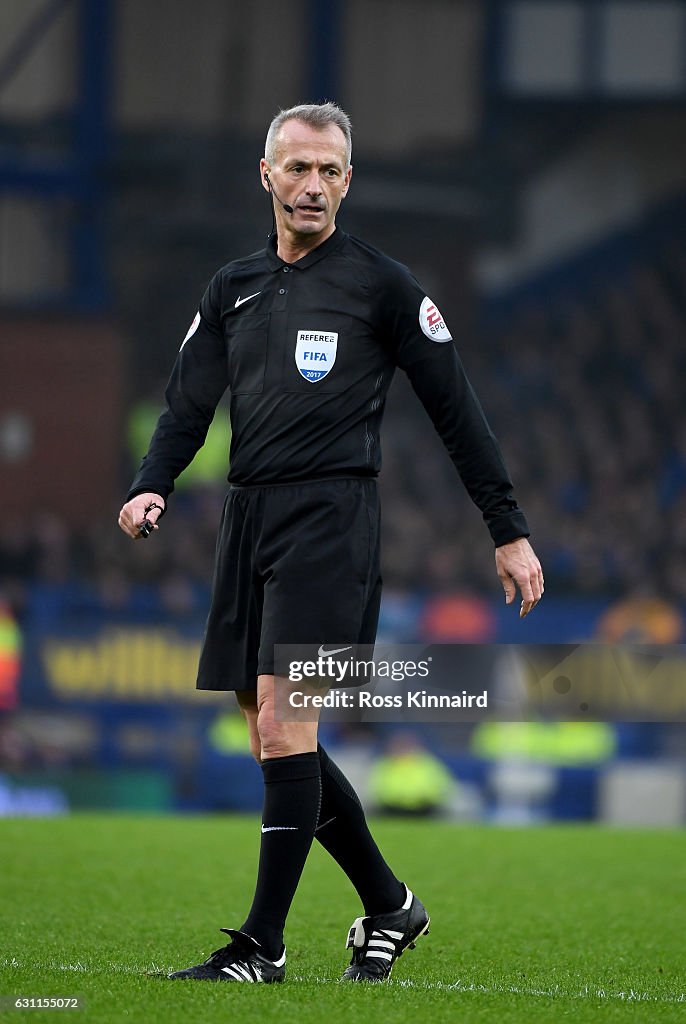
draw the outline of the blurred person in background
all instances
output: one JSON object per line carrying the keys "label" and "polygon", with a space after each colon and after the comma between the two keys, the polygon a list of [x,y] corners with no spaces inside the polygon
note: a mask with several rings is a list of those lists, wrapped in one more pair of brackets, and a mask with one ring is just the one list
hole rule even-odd
{"label": "blurred person in background", "polygon": [[275,227],[264,250],[226,265],[212,279],[180,350],[166,393],[167,405],[119,516],[120,527],[135,540],[146,517],[157,530],[176,478],[203,444],[217,404],[228,387],[231,392],[230,488],[220,527],[212,600],[197,679],[200,689],[235,690],[249,728],[252,752],[262,767],[265,789],[257,886],[248,917],[239,929],[224,929],[231,941],[198,966],[170,974],[171,978],[257,982],[283,981],[286,955],[282,930],[315,834],[346,873],[362,899],[365,915],[354,922],[347,941],[354,954],[343,980],[380,981],[388,977],[398,956],[429,929],[426,908],[392,872],[373,839],[353,788],[317,741],[317,720],[278,721],[275,712],[276,685],[283,695],[289,683],[274,674],[274,645],[287,643],[372,644],[376,636],[380,599],[378,474],[380,467],[379,430],[388,389],[396,367],[405,370],[475,504],[480,508],[496,547],[496,566],[509,605],[520,587],[522,618],[534,608],[543,594],[542,571],[497,444],[468,381],[440,311],[405,267],[336,227],[335,217],[351,181],[351,128],[348,116],[331,102],[283,110],[271,123],[260,168],[261,185],[271,196]]}
{"label": "blurred person in background", "polygon": [[7,711],[15,707],[18,703],[20,670],[23,641],[21,630],[9,602],[0,589],[0,711]]}
{"label": "blurred person in background", "polygon": [[677,644],[683,641],[684,624],[681,612],[675,605],[651,594],[635,593],[628,596],[610,606],[603,614],[598,624],[597,635],[600,642],[608,644],[630,643],[645,644]]}
{"label": "blurred person in background", "polygon": [[375,762],[369,780],[369,797],[380,812],[393,815],[415,817],[427,817],[439,815],[447,811],[456,786],[456,781],[444,763],[427,749],[413,732],[399,732],[391,738],[384,752]]}

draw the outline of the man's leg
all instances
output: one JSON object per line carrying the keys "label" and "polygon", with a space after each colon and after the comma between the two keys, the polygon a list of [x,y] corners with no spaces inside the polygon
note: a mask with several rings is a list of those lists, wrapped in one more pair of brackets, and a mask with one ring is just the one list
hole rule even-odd
{"label": "man's leg", "polygon": [[[422,903],[393,875],[370,834],[359,799],[349,782],[321,746],[317,746],[321,767],[322,796],[316,835],[349,877],[362,899],[367,917],[356,919],[348,937],[348,947],[353,949],[353,959],[343,975],[345,981],[383,981],[389,976],[396,960],[408,946],[412,948],[420,935],[428,933],[429,917]],[[267,931],[273,934],[275,923],[281,930],[299,877],[295,878],[287,901],[283,905],[277,922],[261,916],[259,895],[266,900],[267,914],[270,910],[269,881],[272,866],[263,832],[258,889],[251,913],[242,930],[253,935]],[[260,763],[263,759],[264,747],[259,725],[260,711],[252,695],[236,693],[248,723],[252,753]],[[291,743],[295,742],[310,754],[316,741],[316,724],[314,730],[288,730]],[[265,821],[268,799],[265,785]],[[302,859],[302,866],[309,850],[309,843]],[[255,926],[250,922],[255,911]]]}
{"label": "man's leg", "polygon": [[[275,714],[275,687],[294,687],[289,681],[261,674],[258,678],[256,701],[240,693],[238,699],[249,726],[252,752],[262,765],[265,787],[258,875],[254,899],[247,918],[240,930],[258,941],[267,956],[275,960],[281,954],[285,921],[311,845],[319,814],[321,798],[321,771],[317,745],[317,721],[308,720],[277,721]],[[312,720],[313,712],[307,711],[307,717]]]}
{"label": "man's leg", "polygon": [[353,787],[340,769],[319,744],[322,795],[320,815],[315,837],[338,863],[357,890],[367,915],[383,914],[401,907],[406,897],[405,888],[396,877],[384,859],[369,830],[361,803]]}
{"label": "man's leg", "polygon": [[[405,900],[405,890],[384,859],[369,830],[361,803],[352,785],[321,745],[317,745],[321,771],[321,803],[315,837],[337,862],[358,892],[366,913],[371,915],[396,910]],[[249,691],[238,691],[237,698],[248,725],[251,751],[258,763],[262,763],[262,743],[259,735],[257,696]]]}
{"label": "man's leg", "polygon": [[201,964],[169,974],[169,979],[272,983],[284,981],[286,956],[282,938],[285,921],[311,845],[318,817],[321,796],[320,763],[317,751],[317,722],[301,720],[278,722],[274,714],[276,686],[289,687],[288,681],[261,674],[256,693],[237,692],[237,698],[249,725],[252,752],[262,766],[265,788],[259,869],[254,899],[248,916],[241,929],[221,929],[230,936],[231,942],[214,952]]}

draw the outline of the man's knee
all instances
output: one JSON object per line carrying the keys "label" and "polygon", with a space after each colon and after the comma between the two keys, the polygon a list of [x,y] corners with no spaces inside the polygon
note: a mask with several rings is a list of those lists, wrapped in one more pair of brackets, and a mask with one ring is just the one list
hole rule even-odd
{"label": "man's knee", "polygon": [[287,728],[285,723],[275,721],[273,704],[269,701],[265,701],[260,708],[257,718],[257,728],[261,752],[261,758],[265,759],[286,756],[291,753]]}
{"label": "man's knee", "polygon": [[[283,695],[288,692],[286,680],[276,679],[272,676],[258,676],[257,699],[257,729],[260,739],[262,760],[287,756],[294,754],[317,751],[317,721],[301,720],[296,721],[289,715],[287,720],[283,720]],[[277,701],[282,715],[277,717]],[[277,685],[283,688],[277,696]]]}
{"label": "man's knee", "polygon": [[287,756],[298,753],[317,751],[317,724],[312,722],[280,722],[275,719],[273,705],[267,701],[260,708],[257,718],[257,727],[261,749],[261,760]]}

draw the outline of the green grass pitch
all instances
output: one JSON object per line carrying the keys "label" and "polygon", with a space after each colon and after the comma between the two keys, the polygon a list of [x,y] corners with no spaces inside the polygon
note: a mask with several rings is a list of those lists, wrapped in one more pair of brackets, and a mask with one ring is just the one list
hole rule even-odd
{"label": "green grass pitch", "polygon": [[[398,961],[391,982],[377,986],[338,985],[337,980],[349,957],[343,947],[348,927],[360,910],[349,883],[315,842],[288,922],[288,981],[279,986],[170,982],[151,973],[193,965],[224,943],[219,926],[239,926],[248,907],[256,865],[258,822],[248,817],[198,818],[79,815],[63,819],[0,821],[2,952],[0,962],[2,1020],[180,1022],[272,1022],[302,1024],[373,1019],[398,1024],[420,1021],[523,1022],[683,1021],[686,1013],[685,931],[686,843],[683,833],[609,830],[578,826],[507,830],[434,823],[378,821],[373,827],[398,874],[421,896],[432,916],[431,934]],[[85,1003],[83,1010],[16,1010],[7,1007],[9,996],[79,996]]]}

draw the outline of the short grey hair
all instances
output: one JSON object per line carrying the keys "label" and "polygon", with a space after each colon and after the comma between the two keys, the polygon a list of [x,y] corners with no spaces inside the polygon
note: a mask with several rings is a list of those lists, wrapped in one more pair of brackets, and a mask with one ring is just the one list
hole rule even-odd
{"label": "short grey hair", "polygon": [[318,129],[323,129],[332,124],[338,127],[344,135],[346,144],[346,169],[350,166],[352,149],[352,126],[350,118],[337,104],[329,101],[319,104],[301,104],[288,109],[282,110],[275,116],[270,125],[265,142],[265,160],[272,165],[276,159],[277,141],[280,130],[284,123],[290,120],[296,120]]}

